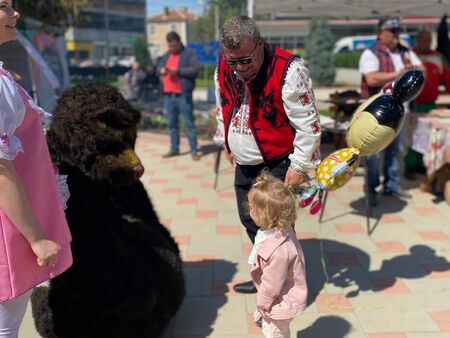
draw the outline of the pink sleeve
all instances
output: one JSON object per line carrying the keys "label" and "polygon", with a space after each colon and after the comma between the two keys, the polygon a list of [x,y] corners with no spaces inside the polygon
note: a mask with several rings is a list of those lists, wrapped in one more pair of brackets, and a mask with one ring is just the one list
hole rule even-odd
{"label": "pink sleeve", "polygon": [[275,299],[280,293],[283,286],[285,282],[287,274],[287,270],[289,262],[287,258],[281,255],[277,254],[273,254],[270,258],[267,266],[263,269],[261,278],[261,282],[260,287],[256,296],[256,303],[257,307],[265,310],[269,310],[272,304]]}

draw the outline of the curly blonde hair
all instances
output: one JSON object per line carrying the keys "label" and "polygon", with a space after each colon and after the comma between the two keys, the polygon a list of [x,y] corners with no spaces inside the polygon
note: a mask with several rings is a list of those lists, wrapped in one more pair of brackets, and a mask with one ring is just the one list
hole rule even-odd
{"label": "curly blonde hair", "polygon": [[291,190],[284,186],[283,182],[279,179],[275,178],[268,170],[264,170],[256,179],[256,182],[248,193],[248,210],[252,209],[258,218],[258,225],[265,229],[275,228],[282,229],[293,226],[297,217],[296,208],[297,201],[295,196]]}

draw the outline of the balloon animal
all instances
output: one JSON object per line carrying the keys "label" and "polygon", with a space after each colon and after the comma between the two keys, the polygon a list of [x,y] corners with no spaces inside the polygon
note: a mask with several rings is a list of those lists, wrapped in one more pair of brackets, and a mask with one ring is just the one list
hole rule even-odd
{"label": "balloon animal", "polygon": [[[371,97],[358,107],[347,130],[346,140],[349,147],[335,151],[321,162],[316,171],[315,183],[307,187],[299,187],[296,191],[299,196],[299,206],[303,208],[308,206],[312,203],[310,210],[310,214],[315,214],[322,208],[322,201],[323,191],[337,189],[348,182],[359,164],[359,156],[377,153],[387,147],[394,139],[402,128],[405,117],[403,103],[412,100],[418,95],[424,84],[424,77],[422,71],[414,68],[405,72],[395,81],[386,85],[380,93]],[[319,198],[313,203],[314,197],[319,192]]]}

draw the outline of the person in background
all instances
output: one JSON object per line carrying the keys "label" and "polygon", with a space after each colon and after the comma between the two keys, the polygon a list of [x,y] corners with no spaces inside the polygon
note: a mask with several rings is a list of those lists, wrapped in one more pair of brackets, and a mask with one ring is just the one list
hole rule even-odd
{"label": "person in background", "polygon": [[180,141],[179,128],[179,115],[181,114],[185,126],[187,130],[187,134],[190,147],[191,156],[194,161],[198,161],[201,158],[197,148],[197,134],[193,112],[193,91],[195,87],[195,81],[197,74],[197,58],[194,50],[184,47],[179,36],[176,32],[169,32],[166,37],[168,46],[168,50],[162,57],[158,65],[158,73],[162,78],[162,86],[164,98],[164,105],[168,118],[168,124],[170,136],[170,151],[162,157],[167,158],[179,155],[179,145]]}
{"label": "person in background", "polygon": [[152,65],[148,65],[146,69],[145,76],[145,77],[143,81],[143,88],[144,96],[146,101],[154,101],[158,99],[159,98],[160,84],[159,78],[157,74],[156,67]]}
{"label": "person in background", "polygon": [[[0,337],[17,338],[20,326],[33,288],[37,285],[64,272],[72,263],[70,244],[71,237],[62,206],[65,202],[58,191],[54,169],[52,165],[43,130],[42,120],[46,114],[4,68],[0,61],[0,249]],[[0,0],[0,43],[16,40],[16,25],[20,15],[13,7],[11,0]]]}
{"label": "person in background", "polygon": [[285,186],[282,181],[273,176],[265,169],[258,178],[248,194],[248,211],[251,218],[259,227],[252,252],[249,257],[248,263],[252,266],[251,273],[252,279],[257,288],[256,303],[257,309],[254,315],[255,322],[262,318],[262,331],[265,337],[272,338],[285,338],[290,337],[290,323],[294,317],[302,313],[306,307],[307,295],[307,287],[304,255],[292,226],[295,222],[297,215],[297,199],[291,189]]}
{"label": "person in background", "polygon": [[[218,125],[214,140],[219,145],[223,146],[227,157],[235,168],[235,187],[239,216],[251,242],[254,243],[256,234],[259,228],[248,214],[245,205],[248,193],[261,171],[266,168],[277,178],[282,180],[286,186],[290,185],[297,186],[306,181],[308,172],[315,169],[320,162],[319,150],[321,130],[310,75],[299,57],[265,42],[254,20],[245,16],[234,16],[227,20],[221,28],[221,42],[224,48],[215,73],[215,83]],[[235,292],[248,293],[256,293],[256,288],[252,280],[234,285]]]}
{"label": "person in background", "polygon": [[426,70],[425,84],[421,92],[416,99],[417,107],[417,112],[427,112],[435,108],[436,108],[436,101],[439,95],[439,86],[443,86],[448,94],[450,91],[450,70],[444,60],[443,56],[438,52],[431,49],[432,36],[430,32],[426,31],[422,31],[417,36],[414,48],[414,51],[422,62]]}
{"label": "person in background", "polygon": [[[428,112],[437,107],[436,102],[439,95],[439,87],[442,85],[446,90],[450,94],[450,71],[444,60],[443,56],[438,52],[431,49],[432,37],[430,32],[426,31],[422,31],[417,36],[414,47],[414,51],[422,62],[426,70],[425,84],[421,92],[416,99],[416,110],[420,113]],[[414,180],[417,173],[426,174],[426,169],[423,163],[423,155],[410,148],[404,160],[405,178]]]}
{"label": "person in background", "polygon": [[130,95],[129,99],[133,101],[140,100],[142,97],[142,85],[144,81],[146,75],[144,71],[140,66],[139,62],[134,62],[131,67],[130,71],[127,72],[126,76],[127,78]]}
{"label": "person in background", "polygon": [[[359,62],[359,70],[362,75],[361,88],[361,95],[367,98],[375,94],[379,93],[383,86],[399,77],[405,70],[414,67],[424,70],[421,62],[415,53],[400,43],[399,33],[400,31],[400,21],[396,18],[379,19],[377,38],[376,42],[362,53]],[[400,185],[399,167],[402,145],[401,132],[388,147],[382,152],[384,157],[383,162],[383,172],[384,176],[383,187],[383,195],[392,196],[398,198],[411,198],[412,196],[409,192],[402,189]],[[379,166],[380,154],[374,154],[366,157],[366,161],[368,169],[368,179],[369,201],[372,206],[376,206],[379,202],[377,188],[380,184],[379,171]]]}

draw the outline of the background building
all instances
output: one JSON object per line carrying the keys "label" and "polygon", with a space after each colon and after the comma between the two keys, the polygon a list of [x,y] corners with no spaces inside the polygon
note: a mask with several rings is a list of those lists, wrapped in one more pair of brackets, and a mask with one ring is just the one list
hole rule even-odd
{"label": "background building", "polygon": [[79,65],[80,63],[96,65],[105,63],[109,55],[109,63],[113,64],[119,60],[133,55],[133,41],[137,36],[145,37],[146,0],[92,0],[89,7],[83,8],[80,13],[81,22],[74,26],[68,28],[65,35],[69,59],[72,65]]}
{"label": "background building", "polygon": [[[277,17],[269,20],[256,20],[262,34],[267,41],[295,53],[301,52],[304,48],[305,40],[309,32],[309,18],[298,19],[298,18]],[[330,19],[329,23],[336,42],[340,38],[347,36],[360,35],[371,35],[376,34],[378,19]],[[435,17],[401,17],[402,29],[402,33],[410,33],[414,36],[418,31],[426,29],[435,32],[437,26],[441,18]]]}
{"label": "background building", "polygon": [[195,14],[188,12],[186,7],[175,9],[169,9],[168,7],[164,7],[163,12],[160,14],[152,16],[147,19],[147,37],[152,57],[159,56],[166,52],[167,50],[166,36],[168,32],[175,31],[179,34],[184,45],[187,45],[191,40],[193,23],[197,20],[197,16]]}

